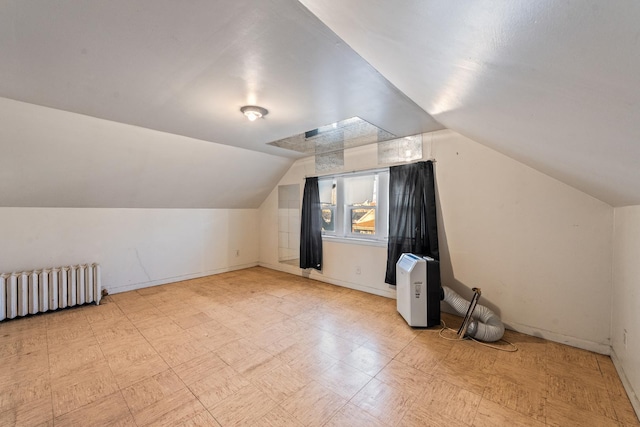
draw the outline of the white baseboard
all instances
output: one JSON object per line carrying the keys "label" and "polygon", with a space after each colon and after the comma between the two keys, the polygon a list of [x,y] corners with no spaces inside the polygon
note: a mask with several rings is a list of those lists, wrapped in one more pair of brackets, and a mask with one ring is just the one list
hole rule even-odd
{"label": "white baseboard", "polygon": [[506,328],[532,336],[543,338],[548,340],[578,348],[606,355],[610,355],[611,348],[609,343],[599,343],[579,338],[569,336],[558,333],[537,328],[513,322],[504,321]]}
{"label": "white baseboard", "polygon": [[286,264],[279,264],[275,265],[270,263],[259,262],[259,266],[292,274],[303,277],[307,277],[311,279],[335,285],[368,293],[393,299],[397,298],[395,289],[382,289],[345,281],[338,279],[326,276],[321,273],[314,270],[308,272],[297,267]]}
{"label": "white baseboard", "polygon": [[627,394],[637,417],[640,419],[640,400],[628,379],[622,367],[621,363],[612,347],[611,349],[610,356]]}
{"label": "white baseboard", "polygon": [[293,266],[288,264],[273,264],[269,263],[259,262],[260,267],[268,268],[274,270],[292,274],[298,276],[302,276],[302,270],[298,267]]}
{"label": "white baseboard", "polygon": [[[610,355],[611,348],[609,344],[598,343],[549,331],[544,330],[526,325],[521,324],[514,322],[509,322],[502,319],[506,329],[512,330],[518,332],[531,336],[537,337],[578,348],[606,355]],[[448,304],[443,302],[441,305],[441,311],[459,316],[460,314],[451,309]]]}
{"label": "white baseboard", "polygon": [[103,286],[103,288],[107,290],[109,294],[115,294],[155,286],[187,280],[223,273],[258,266],[257,262],[237,265],[196,273],[165,278],[144,282],[135,283],[119,286]]}
{"label": "white baseboard", "polygon": [[[539,337],[556,342],[606,355],[610,354],[611,348],[608,343],[599,343],[565,335],[513,322],[505,322],[506,328],[532,336]],[[276,265],[269,263],[260,262],[259,265],[263,267],[285,272],[300,276],[309,277],[316,280],[365,292],[394,299],[396,298],[396,291],[392,289],[386,290],[382,290],[378,288],[369,287],[325,276],[318,272],[313,271],[309,274],[297,267],[280,263]],[[443,311],[455,314],[457,313],[449,309],[446,303],[442,307]]]}

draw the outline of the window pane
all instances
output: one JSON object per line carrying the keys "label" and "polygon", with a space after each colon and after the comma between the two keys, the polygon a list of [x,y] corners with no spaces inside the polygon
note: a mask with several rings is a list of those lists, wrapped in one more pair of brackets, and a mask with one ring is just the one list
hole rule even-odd
{"label": "window pane", "polygon": [[345,179],[345,204],[357,206],[375,206],[377,201],[376,187],[377,175],[369,175],[352,177]]}
{"label": "window pane", "polygon": [[351,232],[357,234],[375,234],[376,226],[375,228],[376,208],[351,208]]}
{"label": "window pane", "polygon": [[335,224],[336,222],[336,209],[337,187],[336,179],[331,178],[329,179],[323,179],[319,180],[319,189],[323,223],[322,228],[323,231],[331,232],[335,232],[336,228]]}
{"label": "window pane", "polygon": [[322,230],[324,231],[335,232],[335,206],[330,205],[326,204],[322,204],[322,219],[323,221],[322,226]]}
{"label": "window pane", "polygon": [[336,205],[336,179],[322,179],[318,181],[320,201],[323,204]]}
{"label": "window pane", "polygon": [[334,176],[327,176],[319,179],[322,225],[323,235],[332,237],[382,240],[387,238],[387,228],[388,216],[387,212],[388,194],[388,171],[380,171],[350,173]]}

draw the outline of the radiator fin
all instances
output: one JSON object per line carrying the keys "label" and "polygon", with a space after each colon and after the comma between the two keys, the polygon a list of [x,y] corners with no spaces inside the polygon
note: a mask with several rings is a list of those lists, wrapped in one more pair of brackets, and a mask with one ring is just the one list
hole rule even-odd
{"label": "radiator fin", "polygon": [[100,302],[102,293],[99,263],[60,267],[24,272],[0,273],[0,321],[42,312],[50,311],[82,304],[95,302],[97,306]]}

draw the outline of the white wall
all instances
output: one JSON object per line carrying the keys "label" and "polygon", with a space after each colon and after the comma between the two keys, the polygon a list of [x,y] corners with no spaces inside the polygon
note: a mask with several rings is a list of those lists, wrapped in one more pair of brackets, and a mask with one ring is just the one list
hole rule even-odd
{"label": "white wall", "polygon": [[[441,131],[424,135],[423,151],[425,159],[434,157],[439,207],[439,231],[443,283],[468,298],[472,287],[482,287],[481,303],[495,310],[510,328],[603,353],[609,353],[611,265],[613,210],[610,206],[541,173],[451,131]],[[322,273],[311,272],[312,278],[392,297],[394,293],[384,282],[386,248],[324,242],[324,269]],[[300,273],[300,269],[277,264],[277,187],[260,207],[261,231],[260,265]],[[375,145],[349,150],[345,153],[345,171],[378,167]],[[313,157],[297,161],[285,175],[279,184],[303,183],[305,175],[315,175]],[[361,265],[362,275],[355,274],[356,265]]]}
{"label": "white wall", "polygon": [[[384,281],[386,265],[386,246],[363,245],[357,245],[323,240],[323,271],[310,270],[310,277],[319,280],[388,297],[395,297],[395,290],[390,288]],[[270,194],[260,208],[260,265],[274,269],[285,271],[295,274],[301,274],[301,270],[278,262],[278,188],[276,187]],[[377,167],[377,152],[375,146],[364,146],[345,151],[345,170],[358,170]],[[301,200],[305,176],[315,176],[315,161],[313,156],[296,161],[282,179],[278,185],[300,184]],[[360,267],[360,274],[357,274],[357,267]]]}
{"label": "white wall", "polygon": [[77,208],[0,208],[0,273],[95,262],[101,263],[103,287],[114,293],[257,265],[258,257],[258,209],[128,209]]}
{"label": "white wall", "polygon": [[613,208],[598,200],[473,141],[451,132],[439,132],[430,135],[435,163],[442,223],[438,230],[440,234],[443,282],[470,298],[469,288],[480,287],[483,293],[481,302],[495,310],[509,327],[516,330],[603,353],[609,353],[612,231]]}
{"label": "white wall", "polygon": [[40,106],[0,98],[0,207],[81,207],[104,208],[182,208],[237,209],[258,208],[272,188],[293,162],[289,159],[248,150],[124,124]]}
{"label": "white wall", "polygon": [[[640,389],[640,251],[640,206],[616,208],[614,213],[613,266],[612,326],[611,330],[612,356],[636,412],[640,414],[640,401],[637,394]],[[626,329],[626,346],[623,340]]]}

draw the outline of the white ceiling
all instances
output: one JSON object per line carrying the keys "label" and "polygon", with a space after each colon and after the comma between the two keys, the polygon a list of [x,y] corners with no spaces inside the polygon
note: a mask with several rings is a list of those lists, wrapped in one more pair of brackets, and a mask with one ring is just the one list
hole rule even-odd
{"label": "white ceiling", "polygon": [[[294,158],[303,155],[265,144],[354,116],[358,116],[394,134],[404,136],[443,127],[394,87],[296,0],[177,1],[164,0],[89,1],[79,0],[55,1],[3,1],[0,6],[0,96],[21,101],[213,142]],[[245,104],[257,104],[270,110],[265,119],[250,124],[238,110]]]}
{"label": "white ceiling", "polygon": [[600,0],[539,1],[521,0],[470,0],[466,1],[410,0],[395,2],[380,0],[300,0],[317,16],[389,80],[443,125],[571,185],[614,206],[640,205],[640,2],[633,0],[604,1]]}
{"label": "white ceiling", "polygon": [[[640,204],[640,5],[636,0],[503,1],[377,0],[270,0],[199,1],[141,0],[91,2],[72,0],[58,2],[17,0],[0,2],[0,97],[202,140],[272,154],[254,159],[267,167],[271,189],[288,165],[275,157],[297,158],[300,154],[265,144],[355,115],[399,136],[448,127],[615,206]],[[120,180],[95,183],[110,195],[99,206],[124,207],[210,207],[217,190],[205,180],[187,194],[192,202],[166,202],[164,192],[155,189],[145,202],[135,202],[146,188],[122,195],[120,189],[141,180],[150,184],[168,180],[143,156],[153,152],[145,148]],[[27,152],[23,140],[0,140],[4,176],[15,176],[21,172],[6,155],[19,151],[21,156],[39,156],[37,149]],[[238,111],[242,105],[255,103],[271,110],[267,118],[249,124]],[[191,187],[208,165],[200,160],[188,174],[194,181],[182,181],[177,168],[171,181],[175,188]],[[252,193],[246,201],[230,200],[213,207],[254,207],[268,193],[237,189]],[[25,205],[38,205],[37,192],[13,197]],[[56,170],[44,170],[30,188],[47,180],[47,173],[66,169],[59,163]],[[61,136],[55,153],[76,148]],[[94,206],[77,197],[64,201],[66,206]],[[191,139],[172,140],[171,152],[176,152]],[[240,164],[224,169],[232,175],[248,172]],[[187,155],[181,160],[190,167]],[[87,178],[75,173],[77,181]]]}

